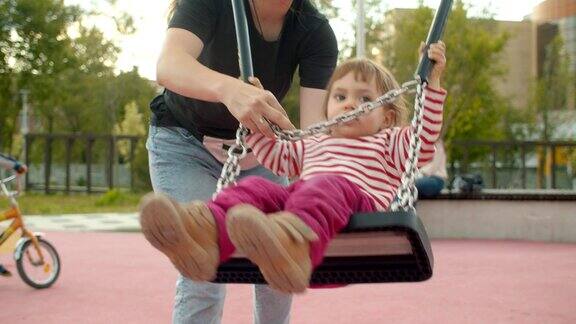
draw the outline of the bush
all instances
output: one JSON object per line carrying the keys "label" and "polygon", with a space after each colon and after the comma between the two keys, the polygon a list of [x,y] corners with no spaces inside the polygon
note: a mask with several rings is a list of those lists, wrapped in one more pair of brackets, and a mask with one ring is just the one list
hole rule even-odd
{"label": "bush", "polygon": [[117,189],[113,189],[108,191],[103,195],[95,202],[96,206],[109,206],[121,203],[127,199],[127,195],[121,191]]}

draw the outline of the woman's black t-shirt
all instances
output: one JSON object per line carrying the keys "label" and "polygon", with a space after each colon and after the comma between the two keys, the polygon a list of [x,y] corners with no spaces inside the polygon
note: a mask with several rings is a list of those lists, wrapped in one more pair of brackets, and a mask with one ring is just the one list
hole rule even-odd
{"label": "woman's black t-shirt", "polygon": [[[290,87],[295,69],[299,67],[300,85],[304,87],[324,89],[335,67],[338,53],[337,44],[334,33],[325,17],[307,0],[294,0],[286,16],[281,34],[277,41],[270,42],[263,39],[255,27],[249,5],[245,0],[246,12],[248,23],[254,73],[260,80],[265,88],[273,93],[279,101],[283,99]],[[169,28],[181,28],[192,32],[202,40],[204,45],[198,61],[210,69],[235,77],[240,75],[239,69],[237,45],[231,0],[180,0],[173,16],[169,24]],[[166,89],[163,94],[154,99],[151,104],[153,115],[152,124],[159,126],[178,126],[186,128],[197,137],[208,136],[227,139],[234,138],[238,122],[223,104],[203,101],[183,96]]]}

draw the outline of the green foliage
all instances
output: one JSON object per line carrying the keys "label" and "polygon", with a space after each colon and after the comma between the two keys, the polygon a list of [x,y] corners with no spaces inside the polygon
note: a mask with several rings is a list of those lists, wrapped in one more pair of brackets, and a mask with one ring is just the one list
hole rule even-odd
{"label": "green foliage", "polygon": [[[447,67],[442,85],[450,92],[445,106],[444,121],[444,135],[447,143],[454,139],[494,139],[503,138],[504,128],[501,117],[509,108],[507,101],[498,95],[493,81],[503,73],[498,59],[509,35],[497,30],[491,19],[472,19],[468,17],[467,9],[462,1],[456,1],[449,17],[443,39],[447,46]],[[379,47],[382,54],[381,59],[384,65],[390,67],[400,81],[411,79],[416,65],[419,45],[425,38],[433,17],[433,10],[421,6],[417,10],[390,15],[387,20],[391,22],[395,31],[390,37],[381,38]]]}
{"label": "green foliage", "polygon": [[337,16],[338,16],[339,12],[338,8],[336,8],[333,4],[333,0],[315,0],[313,2],[319,10],[321,12],[329,18],[333,18]]}
{"label": "green foliage", "polygon": [[[134,160],[129,162],[131,163],[132,175],[134,178],[134,186],[136,190],[142,191],[151,189],[148,164],[147,153],[144,140],[139,140],[136,145]],[[114,133],[118,135],[137,135],[143,138],[146,133],[145,122],[144,124],[142,112],[140,113],[136,102],[131,102],[125,106],[124,119],[114,127]],[[126,160],[129,158],[129,153],[130,146],[129,142],[120,142],[118,145],[118,150],[122,157]]]}
{"label": "green foliage", "polygon": [[96,206],[109,206],[118,204],[123,201],[127,200],[127,195],[123,192],[117,189],[113,189],[108,191],[100,197],[99,198],[95,203]]}
{"label": "green foliage", "polygon": [[[113,70],[120,51],[115,39],[107,39],[102,31],[92,25],[91,20],[107,20],[115,24],[119,34],[129,34],[135,31],[133,18],[125,13],[119,13],[114,7],[114,0],[99,4],[107,7],[101,11],[70,6],[59,0],[10,0],[0,2],[0,126],[0,151],[21,153],[21,140],[19,136],[18,114],[21,107],[20,92],[23,88],[29,90],[29,104],[32,117],[31,132],[112,134],[114,126],[124,115],[137,116],[137,120],[130,121],[131,126],[123,125],[122,132],[126,133],[138,129],[137,134],[143,135],[149,119],[148,101],[158,92],[153,84],[140,76],[136,67],[132,71],[117,73]],[[149,188],[146,153],[142,139],[135,152],[133,175],[140,188]],[[71,155],[72,163],[86,163],[86,141],[74,141]],[[52,163],[64,164],[67,143],[55,140],[52,146]],[[107,156],[107,142],[96,141],[92,150],[92,163],[103,163]],[[30,152],[32,161],[41,161],[46,148],[45,141],[33,141]],[[126,148],[120,152],[126,155]],[[125,112],[127,106],[130,111]]]}
{"label": "green foliage", "polygon": [[146,123],[149,117],[147,104],[157,91],[152,83],[140,76],[136,68],[129,72],[115,73],[114,68],[120,49],[112,40],[106,39],[98,28],[89,26],[89,18],[108,19],[115,23],[120,33],[134,33],[133,18],[125,13],[112,15],[114,2],[108,3],[110,7],[102,12],[81,10],[78,6],[66,6],[62,0],[12,0],[0,2],[0,93],[0,150],[11,151],[13,134],[17,132],[17,116],[21,105],[19,92],[22,88],[30,90],[29,100],[34,122],[31,129],[36,132],[89,133],[110,134],[119,117],[124,113],[123,106],[135,100]]}
{"label": "green foliage", "polygon": [[[135,102],[130,102],[125,106],[124,111],[124,116],[123,120],[115,125],[113,131],[115,135],[127,135],[144,136],[146,133],[145,123],[144,123],[142,114],[138,111],[138,107]],[[128,159],[129,153],[129,142],[122,142],[118,144],[118,150],[121,156]]]}
{"label": "green foliage", "polygon": [[[109,194],[102,194],[52,194],[46,195],[42,193],[26,193],[18,198],[19,205],[24,215],[51,215],[72,214],[95,213],[106,213],[110,212],[121,213],[133,213],[137,211],[138,202],[141,198],[141,193],[121,192],[114,202],[97,203],[103,199],[102,197]],[[10,202],[6,199],[0,199],[0,208],[8,208]]]}

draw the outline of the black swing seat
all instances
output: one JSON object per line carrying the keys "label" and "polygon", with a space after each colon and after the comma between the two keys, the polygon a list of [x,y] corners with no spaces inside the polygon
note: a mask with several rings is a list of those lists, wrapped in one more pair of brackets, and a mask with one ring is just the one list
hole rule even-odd
{"label": "black swing seat", "polygon": [[[427,280],[432,276],[433,260],[429,239],[422,223],[415,213],[406,211],[363,213],[353,215],[347,227],[331,242],[326,253],[324,261],[313,273],[310,281],[311,285],[334,284],[401,282],[414,282]],[[255,265],[241,255],[235,254],[230,260],[219,267],[217,276],[214,282],[221,283],[265,283],[263,276]]]}

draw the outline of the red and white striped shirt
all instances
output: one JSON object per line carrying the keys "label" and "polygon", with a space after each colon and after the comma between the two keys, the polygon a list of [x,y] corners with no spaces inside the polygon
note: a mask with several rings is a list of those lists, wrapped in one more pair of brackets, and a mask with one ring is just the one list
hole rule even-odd
{"label": "red and white striped shirt", "polygon": [[[251,147],[259,162],[277,174],[291,177],[298,176],[304,180],[320,174],[340,175],[355,183],[365,192],[373,198],[376,206],[380,210],[386,210],[394,198],[401,183],[401,178],[408,155],[410,138],[412,134],[411,127],[396,127],[383,130],[377,134],[355,138],[338,138],[327,135],[319,135],[296,141],[275,140],[267,138],[261,134],[252,134],[247,137],[247,144]],[[434,144],[438,139],[442,125],[443,104],[446,96],[446,91],[426,88],[424,94],[423,130],[420,136],[422,143],[419,155],[419,167],[432,160],[435,151]]]}

